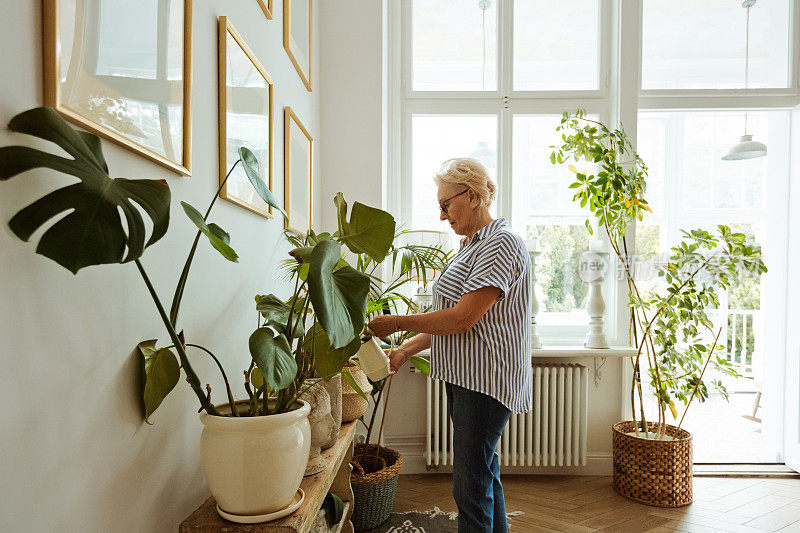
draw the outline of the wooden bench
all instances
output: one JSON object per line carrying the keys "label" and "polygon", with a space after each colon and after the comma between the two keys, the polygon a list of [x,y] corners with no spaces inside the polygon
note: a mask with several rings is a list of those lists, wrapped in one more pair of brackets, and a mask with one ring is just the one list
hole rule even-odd
{"label": "wooden bench", "polygon": [[345,533],[353,533],[353,526],[350,520],[353,508],[353,494],[350,482],[351,467],[349,463],[352,458],[354,447],[354,438],[357,421],[342,424],[339,437],[334,446],[322,452],[327,464],[326,470],[315,475],[304,478],[300,486],[305,494],[304,502],[297,511],[281,519],[259,524],[239,524],[228,521],[219,516],[216,510],[216,500],[210,496],[203,504],[181,523],[179,529],[180,533],[207,533],[216,532],[237,533],[268,533],[278,532],[305,533],[309,531],[327,493],[332,492],[341,498],[345,505],[344,516],[335,531]]}

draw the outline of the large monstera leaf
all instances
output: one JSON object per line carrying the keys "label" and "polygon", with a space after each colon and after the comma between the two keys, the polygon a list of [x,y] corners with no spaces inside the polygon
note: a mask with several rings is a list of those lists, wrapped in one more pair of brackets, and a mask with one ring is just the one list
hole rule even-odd
{"label": "large monstera leaf", "polygon": [[334,197],[334,204],[336,205],[339,231],[339,239],[354,253],[364,253],[377,262],[382,262],[390,250],[394,237],[396,224],[392,215],[385,211],[356,202],[353,204],[349,222],[347,218],[347,204],[341,192]]}
{"label": "large monstera leaf", "polygon": [[332,348],[328,337],[322,326],[317,322],[308,330],[303,343],[303,349],[311,353],[313,357],[313,364],[314,368],[319,375],[325,379],[329,379],[339,373],[352,355],[356,354],[361,346],[361,341],[358,336],[354,337],[352,341],[344,347],[337,349]]}
{"label": "large monstera leaf", "polygon": [[327,334],[332,348],[337,349],[347,346],[362,330],[365,322],[367,301],[370,281],[368,276],[349,266],[337,268],[341,253],[341,245],[333,240],[325,240],[316,245],[309,258],[308,288],[315,315]]}
{"label": "large monstera leaf", "polygon": [[[34,168],[47,168],[76,177],[81,181],[53,191],[19,211],[9,222],[10,229],[23,241],[27,241],[41,227],[54,218],[65,215],[46,229],[39,241],[36,251],[75,273],[86,266],[133,261],[141,256],[145,248],[158,241],[168,230],[170,205],[170,190],[165,180],[135,180],[110,177],[98,136],[75,130],[52,108],[40,107],[23,112],[10,121],[9,128],[13,131],[30,135],[55,143],[72,157],[64,157],[24,146],[0,147],[0,180],[6,180]],[[152,220],[151,237],[146,241],[146,226],[139,207]],[[121,224],[120,211],[125,218],[126,225]]]}

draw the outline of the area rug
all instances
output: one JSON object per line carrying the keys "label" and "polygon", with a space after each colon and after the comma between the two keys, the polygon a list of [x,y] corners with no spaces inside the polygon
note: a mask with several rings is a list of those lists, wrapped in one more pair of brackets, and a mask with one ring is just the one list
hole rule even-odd
{"label": "area rug", "polygon": [[[413,511],[401,513],[391,513],[389,519],[379,526],[363,532],[364,533],[457,533],[457,512],[445,512],[436,507],[431,510],[422,512],[418,511]],[[520,511],[508,513],[509,517],[518,516],[524,513]]]}
{"label": "area rug", "polygon": [[362,533],[457,533],[457,513],[448,513],[442,511],[437,507],[432,510],[423,512],[415,511],[400,513],[391,513],[389,519],[382,524],[374,528],[365,531]]}

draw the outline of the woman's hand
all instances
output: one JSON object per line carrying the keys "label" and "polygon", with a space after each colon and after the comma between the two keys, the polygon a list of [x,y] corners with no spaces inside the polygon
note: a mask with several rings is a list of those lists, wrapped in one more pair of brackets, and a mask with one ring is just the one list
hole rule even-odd
{"label": "woman's hand", "polygon": [[398,317],[394,315],[379,315],[367,324],[367,328],[371,331],[374,336],[381,338],[388,336],[388,335],[397,331],[397,323]]}
{"label": "woman's hand", "polygon": [[402,365],[411,357],[403,350],[399,348],[392,350],[384,350],[390,360],[390,368],[392,373],[398,372]]}

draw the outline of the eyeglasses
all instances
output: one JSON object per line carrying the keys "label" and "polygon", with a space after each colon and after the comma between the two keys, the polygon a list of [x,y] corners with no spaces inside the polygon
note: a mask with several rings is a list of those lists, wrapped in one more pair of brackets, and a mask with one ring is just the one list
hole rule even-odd
{"label": "eyeglasses", "polygon": [[439,202],[440,209],[443,214],[447,215],[448,213],[448,207],[449,209],[448,202],[449,202],[456,197],[457,197],[465,193],[471,189],[468,188],[448,198],[443,201]]}

